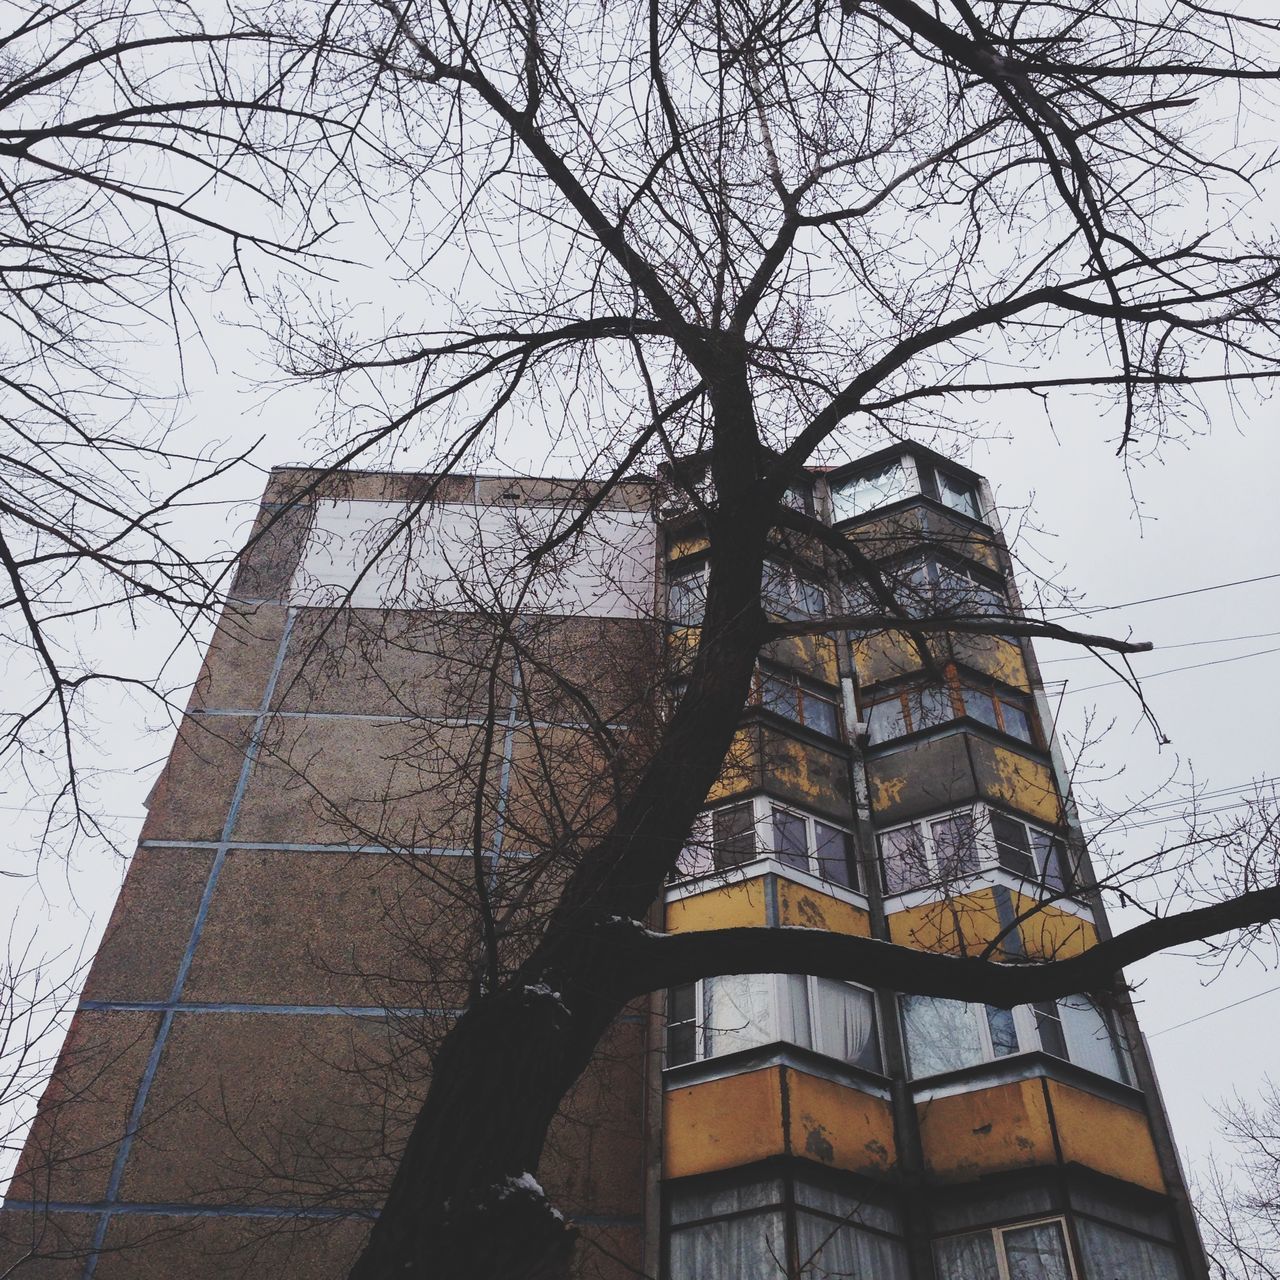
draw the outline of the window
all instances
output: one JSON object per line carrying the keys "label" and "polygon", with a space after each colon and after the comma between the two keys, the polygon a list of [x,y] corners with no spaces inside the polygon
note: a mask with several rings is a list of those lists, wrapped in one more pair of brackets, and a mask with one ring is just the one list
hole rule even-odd
{"label": "window", "polygon": [[700,626],[705,613],[706,599],[706,566],[700,563],[697,567],[669,574],[667,586],[667,615],[669,624],[681,626]]}
{"label": "window", "polygon": [[942,883],[976,874],[983,868],[998,865],[1040,886],[1048,894],[1070,893],[1074,883],[1063,843],[1056,835],[1018,819],[980,805],[938,817],[921,820],[878,834],[885,893],[894,894],[931,884]]}
{"label": "window", "polygon": [[790,566],[773,560],[766,560],[763,567],[761,585],[761,602],[765,611],[774,616],[791,621],[802,621],[824,616],[827,612],[826,593],[822,586],[803,576]]}
{"label": "window", "polygon": [[798,1274],[806,1280],[853,1279],[908,1280],[909,1272],[898,1215],[890,1209],[840,1189],[795,1177],[735,1186],[675,1185],[668,1190],[668,1280],[708,1280],[712,1277],[731,1277],[735,1280],[781,1280]]}
{"label": "window", "polygon": [[1009,1010],[940,998],[904,995],[899,1001],[911,1075],[915,1079],[972,1066],[1021,1052],[1041,1051],[1123,1084],[1132,1082],[1127,1055],[1108,1015],[1085,996],[1073,996]]}
{"label": "window", "polygon": [[[766,560],[762,569],[761,590],[762,607],[772,615],[791,621],[800,621],[824,616],[827,611],[827,594],[821,585],[800,574],[792,567],[777,561]],[[705,614],[708,570],[707,564],[702,562],[693,567],[670,571],[667,580],[667,617],[670,624],[680,626],[699,626]]]}
{"label": "window", "polygon": [[849,1064],[879,1073],[881,1061],[873,992],[854,984],[800,975],[724,975],[672,988],[668,993],[667,1062],[668,1067],[781,1041],[795,1044]]}
{"label": "window", "polygon": [[893,692],[866,706],[864,713],[868,729],[868,741],[873,745],[947,723],[964,716],[1033,746],[1036,742],[1027,701],[1017,694],[985,690],[956,680],[946,685],[927,685]]}
{"label": "window", "polygon": [[913,462],[908,459],[896,458],[878,467],[855,475],[832,486],[831,492],[833,524],[852,518],[918,492],[918,482],[915,475]]}
{"label": "window", "polygon": [[1001,584],[984,576],[979,570],[930,558],[906,561],[884,575],[906,615],[914,617],[958,616],[965,617],[1007,617],[1010,612],[1009,602]]}
{"label": "window", "polygon": [[1091,1280],[1182,1280],[1182,1268],[1173,1249],[1167,1245],[1091,1219],[1079,1217],[1076,1222],[1078,1240],[1086,1275]]}
{"label": "window", "polygon": [[938,500],[948,507],[975,520],[981,520],[981,511],[977,486],[972,483],[942,469],[930,468]]}
{"label": "window", "polygon": [[837,705],[833,697],[818,691],[793,673],[779,669],[762,668],[759,675],[758,688],[759,705],[765,710],[806,726],[826,736],[838,738],[840,734]]}
{"label": "window", "polygon": [[690,878],[735,867],[772,853],[783,865],[814,874],[827,881],[852,889],[858,889],[857,865],[850,832],[816,816],[779,804],[763,796],[701,813],[680,860],[679,875]]}
{"label": "window", "polygon": [[1074,1274],[1062,1219],[1014,1225],[944,1238],[933,1242],[938,1280],[1073,1280]]}
{"label": "window", "polygon": [[983,516],[978,483],[946,467],[934,465],[928,458],[905,455],[843,479],[832,486],[832,521],[837,523],[918,494],[922,494],[975,521],[981,521]]}

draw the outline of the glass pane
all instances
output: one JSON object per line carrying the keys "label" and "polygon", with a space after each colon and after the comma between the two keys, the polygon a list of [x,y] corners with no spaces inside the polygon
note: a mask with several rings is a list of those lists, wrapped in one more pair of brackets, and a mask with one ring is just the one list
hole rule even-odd
{"label": "glass pane", "polygon": [[1076,1064],[1120,1082],[1127,1083],[1126,1074],[1109,1025],[1102,1011],[1084,996],[1070,996],[1059,1000],[1057,1004],[1068,1058]]}
{"label": "glass pane", "polygon": [[948,507],[974,519],[980,519],[976,488],[967,482],[938,469],[935,472],[940,500]]}
{"label": "glass pane", "polygon": [[794,510],[808,514],[811,510],[811,497],[810,490],[808,485],[793,484],[788,486],[783,495],[782,501],[784,505]]}
{"label": "glass pane", "polygon": [[691,1021],[696,1017],[696,985],[692,982],[680,984],[668,990],[667,1016],[669,1024]]}
{"label": "glass pane", "polygon": [[816,848],[819,875],[824,879],[849,888],[857,888],[856,867],[852,856],[851,842],[847,833],[815,820]]}
{"label": "glass pane", "polygon": [[799,720],[798,688],[795,684],[775,675],[766,672],[761,674],[761,704],[764,709],[794,721]]}
{"label": "glass pane", "polygon": [[708,1190],[692,1190],[686,1187],[673,1190],[670,1199],[670,1219],[673,1225],[781,1204],[783,1197],[782,1183],[777,1178],[765,1181]]}
{"label": "glass pane", "polygon": [[1086,1274],[1090,1280],[1181,1280],[1182,1270],[1174,1252],[1167,1246],[1135,1236],[1111,1226],[1080,1217],[1075,1220]]}
{"label": "glass pane", "polygon": [[962,690],[966,715],[992,728],[999,728],[994,699],[989,695],[980,691],[968,688]]}
{"label": "glass pane", "polygon": [[715,865],[721,868],[739,865],[753,859],[756,855],[753,809],[749,802],[715,810],[713,814],[713,844]]}
{"label": "glass pane", "polygon": [[677,876],[682,877],[694,877],[710,873],[715,867],[712,848],[712,815],[704,811],[696,817],[685,845],[681,852],[677,866]]}
{"label": "glass pane", "polygon": [[976,1064],[986,1060],[975,1014],[978,1007],[957,1001],[917,996],[902,996],[901,1001],[902,1018],[912,1077],[919,1078]]}
{"label": "glass pane", "polygon": [[1016,1029],[1012,1011],[994,1006],[985,1006],[994,1055],[998,1057],[1017,1053],[1019,1048]]}
{"label": "glass pane", "polygon": [[962,812],[931,822],[930,827],[933,845],[933,855],[938,877],[944,880],[972,874],[979,864],[974,820],[971,812]]}
{"label": "glass pane", "polygon": [[879,1070],[880,1060],[872,992],[843,982],[815,977],[811,982],[811,1017],[814,1039],[813,1047],[821,1053],[870,1070]]}
{"label": "glass pane", "polygon": [[1033,743],[1033,734],[1030,720],[1026,713],[1018,706],[1008,701],[1001,699],[1001,707],[1005,732],[1027,743]]}
{"label": "glass pane", "polygon": [[1010,1280],[1071,1280],[1070,1271],[1060,1225],[1056,1221],[1003,1231],[1002,1239]]}
{"label": "glass pane", "polygon": [[772,982],[769,975],[729,975],[706,979],[703,986],[706,1057],[712,1057],[768,1043],[777,1038],[772,1009]]}
{"label": "glass pane", "polygon": [[803,695],[804,723],[818,732],[834,737],[839,737],[838,717],[835,703],[815,694],[805,691]]}
{"label": "glass pane", "polygon": [[990,817],[991,827],[1000,864],[1017,874],[1035,878],[1036,869],[1032,856],[1027,828],[1021,823],[998,813],[991,812]]}
{"label": "glass pane", "polygon": [[773,848],[780,861],[786,865],[804,870],[809,868],[805,819],[797,815],[775,807],[772,812],[773,834]]}
{"label": "glass pane", "polygon": [[910,488],[908,472],[900,460],[894,460],[878,470],[851,477],[832,489],[833,519],[837,522],[858,515],[906,496]]}
{"label": "glass pane", "polygon": [[806,618],[818,618],[824,616],[827,612],[825,591],[819,585],[798,576],[795,580],[796,592],[796,601],[799,612]]}
{"label": "glass pane", "polygon": [[1050,1001],[1033,1004],[1041,1047],[1045,1052],[1064,1059],[1068,1057],[1063,1031],[1056,1004]]}
{"label": "glass pane", "polygon": [[878,743],[902,736],[908,731],[901,698],[895,697],[891,700],[878,703],[870,707],[867,713],[868,732],[868,741],[872,744]]}
{"label": "glass pane", "polygon": [[704,570],[700,568],[682,573],[670,579],[668,585],[668,617],[671,622],[681,625],[697,625],[701,623],[705,611],[706,595]]}
{"label": "glass pane", "polygon": [[791,620],[794,613],[789,580],[791,576],[786,567],[775,562],[766,560],[763,565],[761,581],[761,603],[766,612]]}
{"label": "glass pane", "polygon": [[923,836],[915,825],[882,833],[879,837],[880,850],[886,893],[893,894],[930,882],[932,875],[925,856]]}
{"label": "glass pane", "polygon": [[951,721],[955,716],[948,691],[938,686],[931,686],[922,689],[910,691],[907,696],[912,731],[936,726]]}
{"label": "glass pane", "polygon": [[1030,833],[1041,879],[1047,888],[1059,892],[1064,892],[1071,887],[1068,875],[1064,849],[1061,842],[1044,832],[1038,831],[1033,828]]}
{"label": "glass pane", "polygon": [[675,1066],[694,1061],[697,1055],[696,1045],[697,1031],[696,1025],[692,1022],[668,1026],[667,1037],[667,1066]]}
{"label": "glass pane", "polygon": [[940,1239],[933,1244],[938,1280],[1001,1280],[993,1238],[989,1232]]}
{"label": "glass pane", "polygon": [[703,1280],[716,1276],[731,1276],[745,1280],[785,1280],[785,1238],[780,1213],[769,1213],[707,1223],[673,1232],[670,1245],[670,1280]]}
{"label": "glass pane", "polygon": [[799,1274],[802,1280],[908,1280],[909,1275],[904,1248],[901,1242],[860,1230],[854,1226],[800,1212],[797,1216],[797,1238],[800,1266]]}

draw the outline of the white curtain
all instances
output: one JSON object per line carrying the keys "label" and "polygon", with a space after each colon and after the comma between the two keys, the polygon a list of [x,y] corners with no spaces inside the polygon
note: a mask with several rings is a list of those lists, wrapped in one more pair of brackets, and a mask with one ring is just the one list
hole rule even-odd
{"label": "white curtain", "polygon": [[1090,1280],[1182,1280],[1181,1268],[1173,1251],[1167,1246],[1135,1236],[1110,1226],[1079,1217],[1076,1221],[1086,1273]]}
{"label": "white curtain", "polygon": [[1069,996],[1057,1002],[1069,1059],[1080,1066],[1121,1082],[1127,1082],[1126,1074],[1111,1030],[1103,1014],[1090,1000],[1083,996]]}
{"label": "white curtain", "polygon": [[939,1240],[934,1243],[934,1251],[938,1280],[1000,1280],[994,1241],[989,1231]]}
{"label": "white curtain", "polygon": [[805,1280],[909,1280],[904,1247],[900,1242],[827,1219],[800,1212],[797,1216],[797,1238],[801,1277]]}
{"label": "white curtain", "polygon": [[975,1014],[982,1008],[961,1002],[922,996],[903,996],[901,1004],[903,1025],[908,1049],[912,1078],[918,1078],[975,1064],[984,1060],[984,1050]]}
{"label": "white curtain", "polygon": [[811,982],[812,1001],[811,1020],[814,1029],[815,1047],[818,1051],[841,1060],[875,1070],[880,1066],[875,1038],[875,1019],[872,993],[843,982],[815,977]]}
{"label": "white curtain", "polygon": [[703,986],[706,1054],[710,1057],[733,1052],[767,1043],[777,1038],[772,1009],[772,975],[732,975],[707,979]]}
{"label": "white curtain", "polygon": [[707,1223],[674,1231],[671,1235],[669,1280],[717,1280],[722,1277],[738,1280],[785,1280],[786,1247],[781,1214],[772,1213]]}
{"label": "white curtain", "polygon": [[1071,1280],[1061,1229],[1058,1223],[1048,1222],[1003,1232],[1003,1242],[1010,1280]]}

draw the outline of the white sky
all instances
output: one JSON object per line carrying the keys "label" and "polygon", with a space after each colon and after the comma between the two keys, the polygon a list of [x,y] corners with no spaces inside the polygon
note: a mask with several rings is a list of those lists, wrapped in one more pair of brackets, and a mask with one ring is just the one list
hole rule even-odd
{"label": "white sky", "polygon": [[[1087,401],[1063,399],[1056,404],[1051,429],[1037,401],[1007,402],[990,423],[995,436],[963,459],[990,478],[1006,508],[1029,510],[1036,548],[1063,567],[1063,580],[1101,605],[1123,602],[1277,572],[1276,497],[1280,455],[1275,409],[1264,404],[1235,421],[1223,410],[1196,439],[1165,445],[1157,460],[1128,474]],[[1140,674],[1211,661],[1216,664],[1151,678],[1146,693],[1173,744],[1160,750],[1124,688],[1072,691],[1110,679],[1106,672],[1060,645],[1037,644],[1047,679],[1068,679],[1059,728],[1076,737],[1088,708],[1117,724],[1094,758],[1120,775],[1096,783],[1098,794],[1114,805],[1155,785],[1176,767],[1213,790],[1280,774],[1273,727],[1280,723],[1279,652],[1227,660],[1280,646],[1280,636],[1226,641],[1280,631],[1279,580],[1099,614],[1096,629],[1153,640],[1158,649],[1133,663]],[[1211,1109],[1234,1092],[1253,1094],[1279,1048],[1280,978],[1269,955],[1217,977],[1188,959],[1167,956],[1138,966],[1140,1017],[1151,1042],[1177,1138],[1193,1167],[1206,1157],[1218,1128]],[[188,348],[191,400],[181,411],[191,438],[242,445],[266,437],[255,457],[258,468],[308,461],[303,442],[317,417],[316,403],[302,392],[263,399],[241,332],[210,327],[207,350]],[[125,863],[103,848],[86,847],[71,868],[46,860],[33,880],[0,879],[0,922],[11,913],[19,918],[18,937],[34,931],[46,953],[93,946],[113,903]],[[142,802],[168,749],[172,731],[154,711],[125,705],[110,709],[101,736],[102,755],[123,772],[105,790],[103,808],[117,816],[120,848],[130,850],[141,821]],[[263,473],[243,466],[209,492],[215,504],[189,515],[184,536],[197,545],[236,545],[243,539],[262,487]],[[0,813],[9,835],[0,870],[37,871],[25,854],[36,816],[22,810],[26,796],[0,794]],[[93,642],[114,659],[144,669],[162,659],[170,636],[104,631]],[[540,441],[514,438],[491,470],[564,473],[563,465],[547,466]],[[195,673],[190,652],[172,670],[178,684]],[[427,463],[413,448],[396,461],[406,471]],[[413,295],[388,285],[388,298],[412,307]],[[1215,1012],[1264,991],[1239,1008]]]}

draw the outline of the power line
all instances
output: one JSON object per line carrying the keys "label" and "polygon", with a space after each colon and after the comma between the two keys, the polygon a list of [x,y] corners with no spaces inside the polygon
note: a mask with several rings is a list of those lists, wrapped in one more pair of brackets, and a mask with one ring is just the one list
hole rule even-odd
{"label": "power line", "polygon": [[1239,586],[1253,584],[1280,578],[1280,572],[1246,579],[1224,582],[1148,598],[1078,610],[1064,615],[1068,617],[1086,617],[1094,614],[1190,596]]}
{"label": "power line", "polygon": [[[1162,644],[1156,647],[1155,652],[1225,643],[1280,636],[1280,631],[1265,632],[1171,644]],[[1088,654],[1052,659],[1040,659],[1040,666],[1063,663],[1087,661],[1097,661],[1096,655]]]}
{"label": "power line", "polygon": [[1280,984],[1236,1001],[1229,1004],[1217,1007],[1195,1017],[1163,1029],[1148,1036],[1149,1039],[1177,1030],[1247,1003],[1280,990]]}
{"label": "power line", "polygon": [[[1221,665],[1246,659],[1280,652],[1280,646],[1263,650],[1160,671],[1148,673],[1138,673],[1139,682],[1160,676]],[[1066,693],[1077,694],[1116,685],[1128,684],[1131,682],[1121,679],[1117,679],[1075,689],[1068,689]]]}

